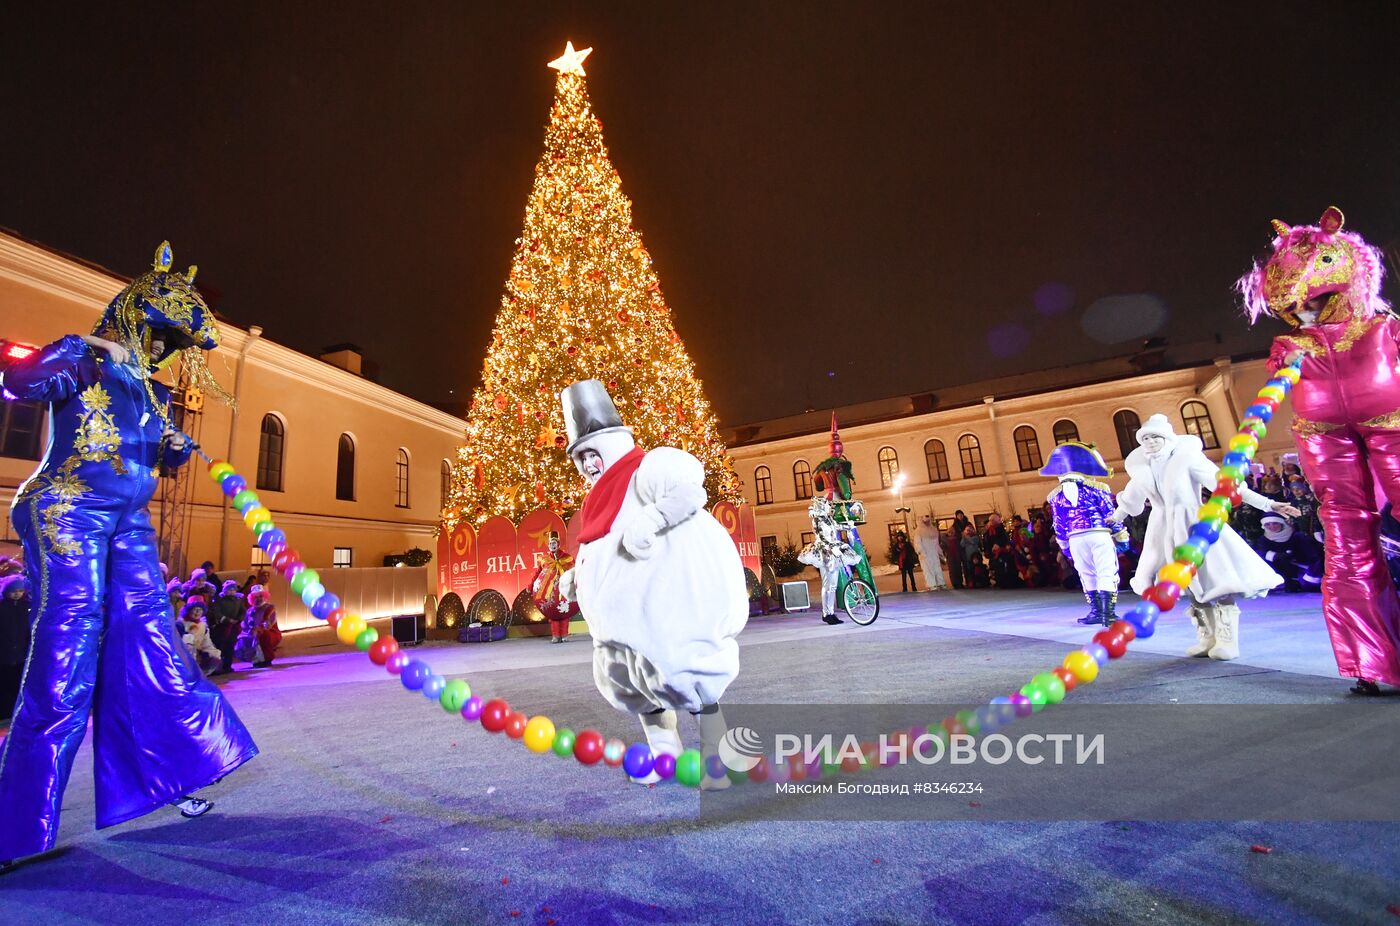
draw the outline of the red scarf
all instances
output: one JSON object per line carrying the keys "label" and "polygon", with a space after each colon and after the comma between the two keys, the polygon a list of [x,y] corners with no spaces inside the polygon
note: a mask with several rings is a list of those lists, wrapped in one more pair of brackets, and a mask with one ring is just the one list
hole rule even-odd
{"label": "red scarf", "polygon": [[624,500],[633,475],[639,467],[645,454],[640,448],[634,447],[631,451],[606,470],[592,488],[585,500],[580,513],[581,526],[578,538],[579,543],[588,543],[601,538],[609,532]]}

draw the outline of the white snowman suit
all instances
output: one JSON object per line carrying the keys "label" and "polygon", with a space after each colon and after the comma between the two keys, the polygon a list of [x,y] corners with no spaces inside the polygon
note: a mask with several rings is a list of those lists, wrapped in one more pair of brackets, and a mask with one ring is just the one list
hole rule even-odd
{"label": "white snowman suit", "polygon": [[[749,606],[742,564],[730,535],[705,509],[704,466],[688,452],[663,446],[646,453],[630,477],[606,533],[579,545],[575,566],[561,577],[560,592],[578,602],[594,642],[594,679],[600,693],[618,709],[638,714],[653,755],[682,753],[675,711],[682,708],[696,716],[704,758],[716,756],[727,729],[718,701],[739,672],[738,635],[746,624]],[[582,473],[595,452],[603,465],[598,484],[636,447],[630,431],[623,426],[601,382],[588,380],[569,386],[562,396],[571,442],[567,450]],[[731,785],[726,775],[705,775],[701,789],[722,789]],[[650,785],[661,779],[654,771],[634,781]]]}
{"label": "white snowman suit", "polygon": [[[648,452],[634,475],[607,535],[579,547],[570,585],[594,640],[594,679],[600,692],[615,708],[636,713],[680,708],[695,713],[717,702],[739,672],[738,634],[746,624],[749,608],[741,561],[730,535],[705,509],[704,468],[696,458],[677,448],[661,447]],[[597,450],[609,467],[634,447],[630,434],[615,432],[585,440],[577,450]]]}

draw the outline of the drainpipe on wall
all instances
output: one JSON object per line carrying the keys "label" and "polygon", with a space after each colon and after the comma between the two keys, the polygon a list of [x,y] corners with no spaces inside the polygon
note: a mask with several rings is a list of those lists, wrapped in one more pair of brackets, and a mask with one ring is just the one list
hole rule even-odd
{"label": "drainpipe on wall", "polygon": [[994,396],[985,396],[983,400],[992,424],[993,444],[997,459],[997,464],[1007,507],[1006,518],[1015,512],[1012,500],[1008,474],[1007,473],[1000,434],[997,424]]}
{"label": "drainpipe on wall", "polygon": [[[239,354],[235,377],[233,396],[235,401],[231,409],[227,450],[225,459],[233,464],[239,413],[239,405],[246,359],[253,345],[259,338],[262,332],[262,327],[254,325],[249,327],[246,337]],[[221,571],[226,571],[230,520],[230,506],[225,503],[222,507],[218,565]]]}
{"label": "drainpipe on wall", "polygon": [[1223,389],[1231,415],[1232,429],[1238,430],[1240,423],[1240,409],[1235,400],[1233,386],[1233,375],[1231,358],[1227,356],[1214,359],[1214,364],[1222,381]]}

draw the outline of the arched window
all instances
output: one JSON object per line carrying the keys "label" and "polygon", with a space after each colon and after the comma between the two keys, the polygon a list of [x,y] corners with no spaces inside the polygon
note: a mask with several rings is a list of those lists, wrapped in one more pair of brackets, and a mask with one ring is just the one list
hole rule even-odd
{"label": "arched window", "polygon": [[1220,446],[1213,427],[1213,423],[1207,406],[1199,401],[1192,400],[1184,404],[1181,409],[1187,433],[1194,435],[1201,439],[1204,449],[1209,450],[1216,449]]}
{"label": "arched window", "polygon": [[397,452],[396,465],[396,486],[395,501],[396,507],[405,508],[409,507],[409,489],[410,459],[406,448],[399,448]]}
{"label": "arched window", "polygon": [[344,433],[339,437],[337,456],[336,483],[336,496],[337,500],[355,501],[355,444],[353,439],[348,433]]}
{"label": "arched window", "polygon": [[285,443],[285,427],[281,419],[275,415],[270,413],[262,417],[256,486],[260,490],[283,491],[283,480]]}
{"label": "arched window", "polygon": [[1024,472],[1038,470],[1043,464],[1036,431],[1030,425],[1023,425],[1016,428],[1013,433],[1019,469]]}
{"label": "arched window", "polygon": [[811,468],[805,460],[798,460],[793,467],[793,475],[795,499],[800,501],[812,498],[812,481]]}
{"label": "arched window", "polygon": [[759,506],[773,503],[772,481],[771,470],[765,465],[761,465],[755,469],[755,480],[756,502]]}
{"label": "arched window", "polygon": [[450,496],[452,473],[451,462],[445,459],[441,463],[440,486],[440,508],[446,508]]}
{"label": "arched window", "polygon": [[899,466],[896,451],[891,447],[882,447],[878,452],[877,457],[879,467],[881,484],[882,488],[888,488],[892,486],[899,471]]}
{"label": "arched window", "polygon": [[1072,441],[1076,442],[1080,441],[1077,425],[1071,419],[1060,419],[1054,423],[1052,433],[1056,446]]}
{"label": "arched window", "polygon": [[1136,436],[1141,423],[1137,414],[1130,410],[1122,410],[1114,414],[1113,421],[1120,449],[1120,455],[1125,458],[1137,447]]}
{"label": "arched window", "polygon": [[931,439],[925,443],[924,448],[929,479],[933,483],[948,481],[950,476],[945,448],[942,442],[936,439]]}
{"label": "arched window", "polygon": [[959,438],[958,443],[962,471],[964,478],[982,477],[986,475],[984,463],[978,439],[973,434],[966,434]]}

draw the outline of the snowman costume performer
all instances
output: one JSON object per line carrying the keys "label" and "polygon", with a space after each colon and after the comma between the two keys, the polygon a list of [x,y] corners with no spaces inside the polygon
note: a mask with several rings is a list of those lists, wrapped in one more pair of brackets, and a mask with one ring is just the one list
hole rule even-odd
{"label": "snowman costume performer", "polygon": [[1120,518],[1113,515],[1114,502],[1110,487],[1101,480],[1113,474],[1094,446],[1076,442],[1067,442],[1056,447],[1040,471],[1041,475],[1058,477],[1059,483],[1047,498],[1052,511],[1054,530],[1061,550],[1077,570],[1090,610],[1078,623],[1111,625],[1116,618],[1115,611],[1120,578],[1117,553],[1120,545],[1126,545],[1129,538]]}
{"label": "snowman costume performer", "polygon": [[944,568],[945,560],[941,542],[941,535],[929,514],[921,515],[914,540],[926,582],[926,588],[930,590],[947,590]]}
{"label": "snowman costume performer", "polygon": [[[578,602],[594,642],[594,680],[601,694],[617,709],[638,714],[653,754],[682,752],[675,711],[684,709],[696,717],[708,770],[727,729],[718,702],[739,671],[738,635],[746,623],[749,609],[742,564],[729,533],[707,512],[703,465],[693,456],[677,448],[659,447],[644,453],[637,445],[600,380],[585,380],[566,387],[561,396],[569,443],[566,450],[591,487],[578,517],[581,523],[575,567],[560,578],[561,594]],[[707,774],[701,788],[716,789],[730,786],[727,776]],[[660,779],[654,772],[637,782],[649,784]]]}
{"label": "snowman costume performer", "polygon": [[820,575],[823,621],[828,624],[844,623],[836,615],[836,597],[842,571],[859,562],[859,555],[852,546],[842,540],[833,516],[833,504],[824,496],[816,496],[809,508],[809,514],[816,536],[813,542],[799,554],[798,560],[817,569]]}
{"label": "snowman costume performer", "polygon": [[[1218,482],[1218,466],[1204,454],[1201,439],[1192,435],[1176,435],[1165,414],[1153,414],[1140,428],[1136,437],[1140,446],[1124,460],[1130,483],[1119,493],[1115,518],[1140,515],[1146,502],[1151,504],[1139,566],[1130,585],[1140,595],[1155,583],[1158,571],[1174,559],[1175,547],[1186,543],[1204,492],[1213,492]],[[1222,525],[1217,542],[1211,545],[1188,589],[1192,604],[1189,613],[1196,627],[1197,643],[1187,650],[1187,655],[1227,660],[1239,657],[1239,611],[1235,597],[1261,597],[1283,582],[1230,526]],[[1296,516],[1299,512],[1285,503],[1271,500],[1241,484],[1239,492],[1243,502],[1259,510]]]}

